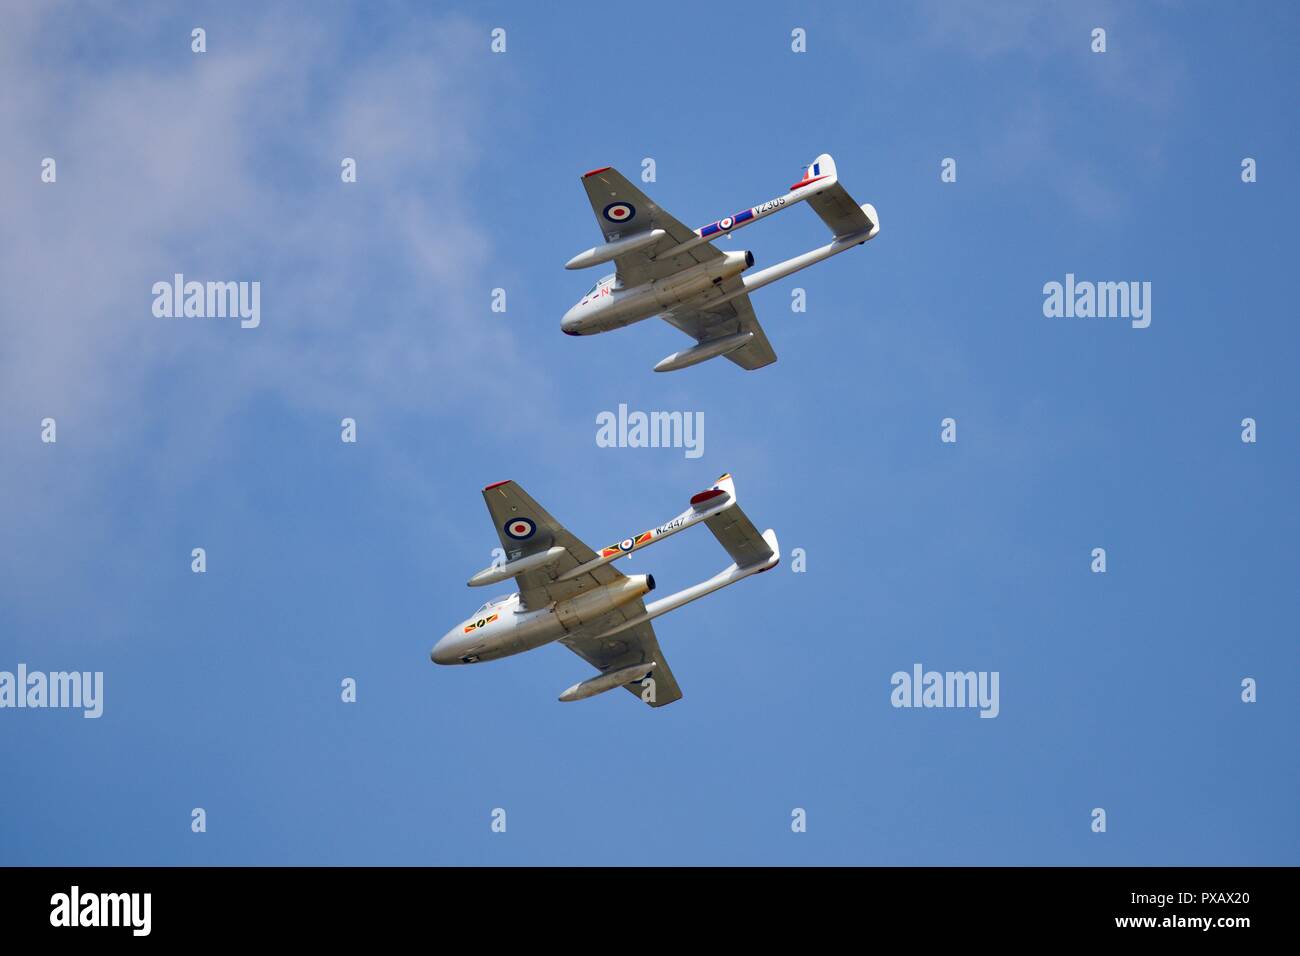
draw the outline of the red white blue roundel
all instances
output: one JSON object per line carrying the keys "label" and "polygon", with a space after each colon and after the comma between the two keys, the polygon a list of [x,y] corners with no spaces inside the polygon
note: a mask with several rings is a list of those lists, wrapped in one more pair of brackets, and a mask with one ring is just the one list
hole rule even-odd
{"label": "red white blue roundel", "polygon": [[633,548],[635,543],[632,538],[627,538],[620,542],[618,547],[624,552],[630,552]]}
{"label": "red white blue roundel", "polygon": [[734,221],[732,217],[726,217],[719,221],[718,225],[722,231],[729,230],[734,225]]}
{"label": "red white blue roundel", "polygon": [[505,523],[503,527],[505,532],[510,538],[518,540],[523,540],[531,537],[535,531],[535,524],[532,520],[525,518],[515,518]]}
{"label": "red white blue roundel", "polygon": [[622,223],[626,222],[635,216],[635,208],[630,204],[622,201],[612,203],[606,206],[603,211],[604,217],[608,220],[615,223]]}

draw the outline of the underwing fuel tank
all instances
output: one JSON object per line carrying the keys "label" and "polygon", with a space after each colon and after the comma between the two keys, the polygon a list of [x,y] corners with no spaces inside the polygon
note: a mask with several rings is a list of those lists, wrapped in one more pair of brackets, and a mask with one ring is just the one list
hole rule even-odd
{"label": "underwing fuel tank", "polygon": [[690,348],[676,352],[666,357],[654,366],[654,372],[664,372],[678,370],[736,350],[747,344],[754,336],[753,331],[744,331],[717,339],[708,340]]}
{"label": "underwing fuel tank", "polygon": [[608,262],[619,256],[650,246],[667,234],[664,229],[653,229],[643,233],[610,241],[601,246],[591,248],[575,256],[566,263],[565,268],[572,270],[585,268]]}
{"label": "underwing fuel tank", "polygon": [[500,582],[525,571],[545,566],[556,561],[566,553],[565,548],[556,547],[505,563],[489,567],[477,573],[467,582],[470,587],[483,586]]}
{"label": "underwing fuel tank", "polygon": [[614,609],[637,599],[656,588],[653,575],[633,575],[621,578],[608,584],[573,596],[556,604],[554,613],[567,632],[597,620]]}
{"label": "underwing fuel tank", "polygon": [[561,703],[585,699],[632,682],[641,680],[657,666],[657,662],[652,661],[647,663],[642,663],[606,673],[576,684],[564,691],[558,698]]}

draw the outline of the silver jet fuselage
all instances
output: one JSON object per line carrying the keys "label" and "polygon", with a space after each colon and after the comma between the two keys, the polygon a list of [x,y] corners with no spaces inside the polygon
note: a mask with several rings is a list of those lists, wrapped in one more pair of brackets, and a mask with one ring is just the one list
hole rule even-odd
{"label": "silver jet fuselage", "polygon": [[570,335],[583,335],[609,331],[676,309],[689,308],[695,299],[703,303],[707,294],[723,282],[738,275],[754,264],[753,254],[747,251],[734,251],[669,276],[631,287],[623,287],[614,273],[605,277],[562,317],[561,330]]}
{"label": "silver jet fuselage", "polygon": [[448,632],[437,642],[430,656],[433,662],[441,664],[466,664],[503,658],[545,645],[596,621],[623,605],[636,600],[655,588],[652,575],[635,575],[626,577],[537,609],[522,609],[518,593],[485,604],[470,618]]}

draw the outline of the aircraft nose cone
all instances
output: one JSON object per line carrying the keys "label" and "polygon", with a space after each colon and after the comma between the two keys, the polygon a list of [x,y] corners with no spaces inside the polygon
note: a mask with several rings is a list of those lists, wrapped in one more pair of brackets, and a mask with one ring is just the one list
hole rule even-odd
{"label": "aircraft nose cone", "polygon": [[575,306],[566,312],[560,323],[561,329],[565,334],[572,335],[581,335],[580,324],[580,320],[577,314],[579,310],[579,306]]}
{"label": "aircraft nose cone", "polygon": [[458,655],[453,643],[455,639],[454,633],[448,633],[437,642],[431,651],[430,658],[433,663],[446,665],[458,663]]}

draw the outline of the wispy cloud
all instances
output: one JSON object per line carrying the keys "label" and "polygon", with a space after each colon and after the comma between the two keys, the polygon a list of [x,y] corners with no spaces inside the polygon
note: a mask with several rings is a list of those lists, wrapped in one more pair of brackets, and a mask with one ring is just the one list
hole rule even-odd
{"label": "wispy cloud", "polygon": [[[1017,181],[1041,171],[1044,185],[1053,189],[1082,218],[1107,221],[1121,214],[1127,203],[1124,183],[1108,182],[1098,161],[1089,157],[1087,136],[1079,136],[1079,125],[1100,110],[1119,115],[1124,123],[1142,131],[1142,163],[1159,167],[1161,160],[1161,127],[1167,113],[1177,107],[1187,82],[1187,67],[1159,24],[1144,10],[1106,3],[1078,5],[1002,0],[975,5],[936,0],[920,7],[923,35],[929,44],[975,60],[982,69],[1003,68],[1020,73],[1020,79],[1007,87],[1003,98],[989,101],[982,159],[986,165]],[[1091,53],[1092,29],[1107,30],[1107,53]],[[1054,88],[1068,90],[1069,102],[1052,92]]]}
{"label": "wispy cloud", "polygon": [[[0,45],[1,202],[0,237],[0,433],[6,501],[0,505],[0,535],[21,530],[30,538],[57,515],[56,500],[108,501],[100,479],[140,454],[157,459],[165,472],[201,468],[207,450],[251,402],[267,399],[294,410],[362,415],[377,407],[420,414],[492,414],[494,397],[484,392],[478,372],[489,360],[497,375],[544,390],[501,328],[485,321],[491,236],[472,208],[475,146],[494,88],[473,70],[485,47],[483,30],[459,19],[427,19],[422,30],[360,42],[347,21],[264,13],[211,25],[206,55],[189,53],[189,22],[149,16],[147,29],[111,11],[31,6],[10,13]],[[258,280],[262,287],[262,327],[153,317],[151,285],[178,272],[198,280]],[[82,467],[52,478],[32,467],[43,416],[59,420],[60,449],[75,442]],[[339,163],[346,156],[358,160],[359,183],[342,184]],[[57,184],[40,183],[40,161],[48,155],[58,162]]]}

